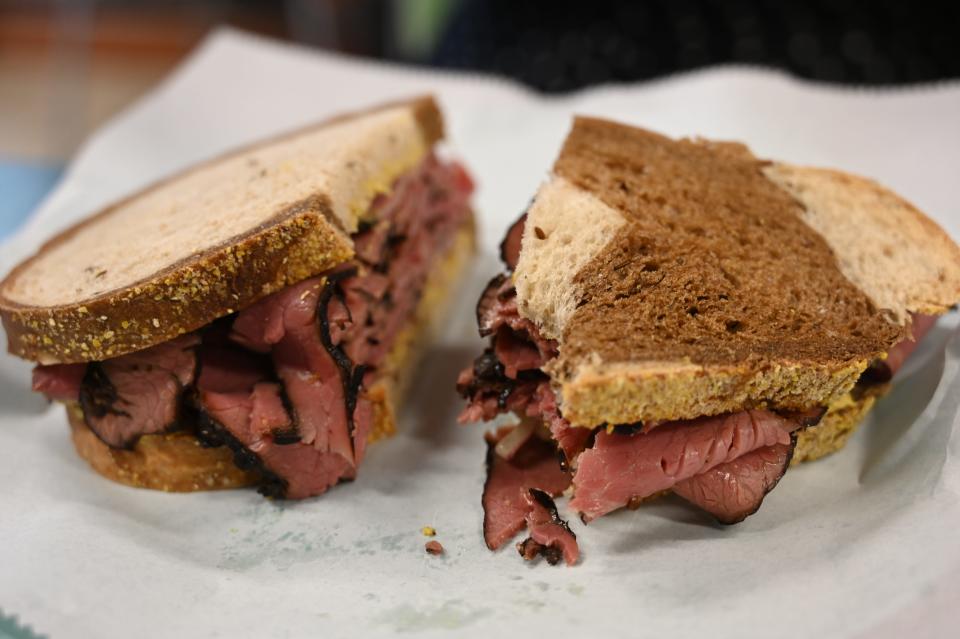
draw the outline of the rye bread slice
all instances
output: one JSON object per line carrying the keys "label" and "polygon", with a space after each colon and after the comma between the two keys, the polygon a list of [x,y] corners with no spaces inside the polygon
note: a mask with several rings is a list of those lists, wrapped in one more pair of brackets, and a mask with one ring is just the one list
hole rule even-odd
{"label": "rye bread slice", "polygon": [[430,96],[345,115],[228,153],[175,175],[97,213],[48,241],[36,254],[15,268],[0,284],[0,316],[7,333],[10,353],[42,363],[96,361],[143,349],[198,328],[242,308],[275,291],[337,265],[354,255],[350,236],[377,194],[387,192],[395,177],[415,166],[443,135],[442,114]]}
{"label": "rye bread slice", "polygon": [[598,119],[578,118],[554,167],[553,178],[542,187],[529,211],[515,277],[520,311],[560,343],[560,355],[549,367],[566,418],[581,426],[663,419],[684,419],[764,405],[795,409],[836,402],[850,390],[864,368],[909,332],[909,312],[941,313],[960,299],[958,249],[939,227],[897,196],[871,182],[843,174],[778,165],[756,159],[744,145],[670,139],[651,132]]}

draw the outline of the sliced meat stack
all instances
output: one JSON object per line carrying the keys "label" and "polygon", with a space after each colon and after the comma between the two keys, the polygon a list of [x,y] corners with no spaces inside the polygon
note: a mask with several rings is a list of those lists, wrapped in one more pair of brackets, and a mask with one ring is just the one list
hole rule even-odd
{"label": "sliced meat stack", "polygon": [[354,479],[372,429],[373,413],[366,391],[377,381],[382,365],[398,335],[413,314],[433,263],[448,248],[469,214],[468,198],[473,186],[462,167],[429,156],[420,167],[397,180],[390,194],[377,197],[354,239],[356,258],[330,272],[295,284],[205,328],[140,352],[92,364],[38,366],[34,372],[34,388],[52,399],[80,403],[87,426],[110,447],[130,448],[143,436],[178,430],[192,431],[205,446],[229,446],[238,467],[259,473],[262,493],[273,497],[302,498],[320,494],[342,480]]}

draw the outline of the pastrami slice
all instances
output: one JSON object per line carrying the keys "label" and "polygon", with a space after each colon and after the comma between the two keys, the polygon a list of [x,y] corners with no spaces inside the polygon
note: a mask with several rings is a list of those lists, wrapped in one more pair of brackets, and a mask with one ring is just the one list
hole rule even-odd
{"label": "pastrami slice", "polygon": [[488,438],[488,447],[486,460],[487,474],[482,497],[484,516],[483,528],[486,545],[492,550],[498,549],[524,528],[529,510],[525,495],[532,487],[552,496],[560,495],[570,485],[570,476],[560,468],[554,447],[551,443],[532,435],[519,449],[510,460],[504,459],[495,453],[496,437]]}
{"label": "pastrami slice", "polygon": [[788,445],[779,444],[754,450],[730,462],[715,467],[684,481],[677,483],[673,488],[674,493],[714,516],[720,523],[727,524],[739,523],[759,509],[766,495],[772,490],[787,471],[796,441],[794,436]]}
{"label": "pastrami slice", "polygon": [[527,218],[527,214],[523,213],[511,226],[500,245],[500,257],[504,264],[512,271],[516,268],[521,249],[522,239]]}
{"label": "pastrami slice", "polygon": [[626,505],[631,499],[648,496],[671,488],[682,481],[735,459],[757,448],[790,443],[790,433],[797,428],[795,424],[769,411],[752,410],[720,416],[662,425],[647,433],[621,435],[600,431],[596,436],[594,446],[581,454],[573,480],[574,496],[570,503],[586,522]]}
{"label": "pastrami slice", "polygon": [[102,362],[93,362],[87,366],[77,394],[88,426],[102,441],[115,448],[131,448],[142,435],[164,432],[176,426],[180,416],[181,399],[185,387],[193,383],[197,365],[195,348],[201,340],[197,334],[188,334],[145,350]]}
{"label": "pastrami slice", "polygon": [[79,398],[80,387],[87,368],[87,364],[65,364],[39,365],[34,368],[32,374],[32,391],[43,393],[50,401],[76,402]]}
{"label": "pastrami slice", "polygon": [[280,384],[272,382],[260,382],[254,385],[250,396],[252,407],[250,415],[250,425],[251,433],[258,437],[272,437],[277,444],[291,444],[300,441],[298,430],[286,408]]}
{"label": "pastrami slice", "polygon": [[553,497],[541,490],[532,488],[525,491],[524,500],[528,508],[525,520],[530,536],[518,544],[518,550],[525,560],[533,560],[538,554],[543,556],[549,564],[555,565],[562,557],[568,566],[576,564],[579,558],[579,548],[574,534],[565,520],[560,517]]}
{"label": "pastrami slice", "polygon": [[485,337],[493,333],[498,327],[504,323],[506,317],[511,316],[515,313],[515,302],[511,301],[514,296],[512,283],[507,276],[501,273],[495,276],[486,286],[478,301],[476,308],[476,315],[479,332],[481,337]]}
{"label": "pastrami slice", "polygon": [[912,325],[911,323],[912,337],[903,340],[897,344],[890,350],[884,363],[888,367],[892,375],[896,373],[918,346],[921,340],[936,324],[937,317],[932,315],[911,314]]}

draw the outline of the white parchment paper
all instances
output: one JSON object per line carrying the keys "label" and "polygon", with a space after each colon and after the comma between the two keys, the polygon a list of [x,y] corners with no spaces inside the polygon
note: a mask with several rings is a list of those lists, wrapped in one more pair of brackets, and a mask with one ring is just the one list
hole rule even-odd
{"label": "white parchment paper", "polygon": [[[958,434],[960,343],[949,340],[956,321],[943,319],[844,453],[790,471],[757,514],[736,527],[720,528],[679,502],[669,500],[576,527],[584,558],[577,568],[524,564],[512,548],[493,555],[482,544],[479,500],[483,479],[481,427],[456,427],[455,374],[478,350],[471,308],[486,279],[495,272],[494,246],[544,178],[575,113],[607,116],[666,132],[745,140],[760,155],[838,167],[873,177],[901,192],[960,238],[960,84],[884,92],[828,89],[757,69],[722,68],[634,86],[602,88],[558,99],[538,97],[515,86],[488,79],[393,67],[319,54],[224,30],[210,39],[167,81],[88,140],[63,181],[19,235],[0,248],[0,271],[5,271],[60,227],[176,169],[233,146],[347,109],[424,92],[436,92],[446,111],[452,147],[477,176],[483,252],[472,279],[459,290],[461,310],[424,364],[396,439],[373,446],[357,480],[313,501],[272,504],[251,491],[171,495],[122,487],[96,476],[72,451],[63,414],[29,391],[29,364],[0,355],[0,607],[53,637],[345,637],[394,635],[557,636],[882,637],[958,636],[960,589],[960,441]],[[447,551],[443,557],[427,556],[419,529],[433,525]]]}

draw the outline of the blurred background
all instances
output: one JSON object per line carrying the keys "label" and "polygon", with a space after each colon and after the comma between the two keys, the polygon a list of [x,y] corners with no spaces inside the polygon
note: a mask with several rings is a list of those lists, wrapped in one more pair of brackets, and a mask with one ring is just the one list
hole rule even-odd
{"label": "blurred background", "polygon": [[66,161],[89,132],[158,82],[212,29],[223,24],[317,48],[420,65],[485,72],[510,77],[538,91],[558,94],[601,83],[639,81],[706,66],[729,63],[775,67],[803,78],[832,83],[885,86],[936,81],[960,76],[960,2],[911,1],[641,0],[630,2],[528,2],[493,0],[0,0],[0,237],[15,227],[54,183]]}

